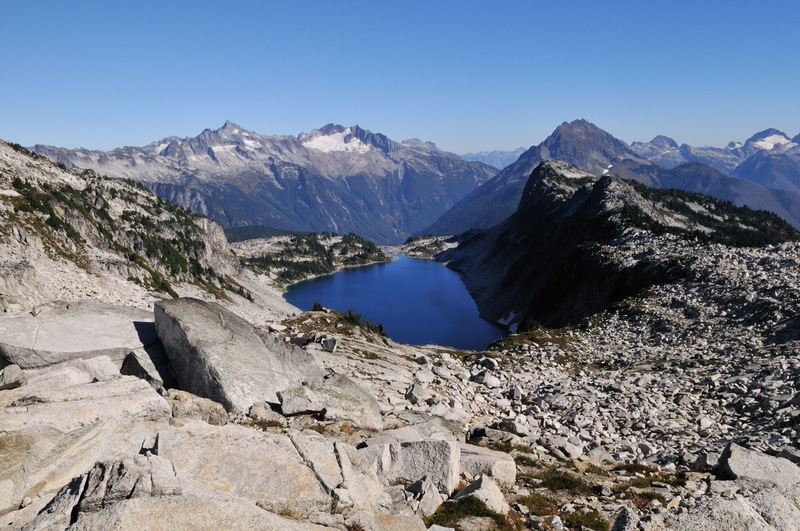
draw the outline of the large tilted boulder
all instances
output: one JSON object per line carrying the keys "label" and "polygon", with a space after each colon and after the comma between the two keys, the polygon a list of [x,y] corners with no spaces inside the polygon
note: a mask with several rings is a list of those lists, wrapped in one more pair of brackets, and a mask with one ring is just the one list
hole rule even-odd
{"label": "large tilted boulder", "polygon": [[786,486],[800,483],[800,467],[787,459],[772,456],[744,448],[734,443],[730,443],[726,448],[721,457],[718,472],[719,477],[726,479],[732,479],[751,480],[778,486]]}
{"label": "large tilted boulder", "polygon": [[299,386],[305,381],[316,380],[322,377],[322,371],[315,357],[302,350],[265,333],[259,333],[254,326],[217,304],[190,298],[159,301],[155,307],[155,322],[158,335],[176,373],[179,386],[186,391],[219,402],[229,411],[236,409],[246,412],[254,402],[263,401],[278,403],[277,392]]}
{"label": "large tilted boulder", "polygon": [[[26,372],[27,382],[21,387],[0,392],[0,516],[0,526],[12,521],[28,521],[53,497],[60,488],[88,470],[97,462],[139,452],[143,444],[153,440],[158,431],[167,427],[171,413],[169,405],[149,384],[134,377],[119,375],[111,361],[104,356],[90,360],[75,360],[47,369]],[[21,506],[25,507],[12,515]]]}
{"label": "large tilted boulder", "polygon": [[157,342],[152,314],[144,310],[89,301],[58,303],[42,307],[35,312],[0,320],[0,367],[14,363],[23,369],[40,368],[67,360],[80,358],[85,359],[107,354],[118,366],[131,350],[144,348]]}
{"label": "large tilted boulder", "polygon": [[368,391],[349,378],[341,374],[333,374],[318,380],[310,380],[299,386],[278,392],[282,413],[289,416],[301,413],[323,413],[325,419],[332,420],[346,421],[357,427],[380,430],[382,426],[380,407],[375,397]]}

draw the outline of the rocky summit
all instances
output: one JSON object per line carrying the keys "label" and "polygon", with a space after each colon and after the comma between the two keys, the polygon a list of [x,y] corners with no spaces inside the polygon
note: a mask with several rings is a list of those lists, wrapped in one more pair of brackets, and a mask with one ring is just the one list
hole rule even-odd
{"label": "rocky summit", "polygon": [[[0,233],[3,312],[0,316],[0,523],[10,529],[182,529],[349,530],[590,529],[595,530],[800,529],[800,306],[800,245],[792,228],[758,212],[731,209],[701,196],[652,195],[647,189],[607,176],[597,177],[560,162],[545,162],[529,179],[519,213],[498,228],[453,239],[416,238],[406,245],[416,256],[436,254],[461,268],[482,309],[515,330],[482,352],[399,344],[350,314],[320,307],[305,314],[281,301],[276,276],[248,269],[221,239],[200,244],[192,228],[207,222],[161,204],[147,190],[56,166],[23,150],[0,144]],[[247,261],[286,245],[286,238],[247,244]],[[167,245],[203,266],[183,268]],[[547,276],[548,282],[538,285],[522,264]]]}

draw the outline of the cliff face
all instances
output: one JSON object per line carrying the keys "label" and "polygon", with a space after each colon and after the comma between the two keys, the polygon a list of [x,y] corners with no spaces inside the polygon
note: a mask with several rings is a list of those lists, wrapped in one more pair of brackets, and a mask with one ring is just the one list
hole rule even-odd
{"label": "cliff face", "polygon": [[440,254],[438,258],[462,273],[465,282],[485,318],[515,328],[522,324],[540,323],[549,326],[562,326],[575,323],[655,284],[672,282],[687,276],[693,257],[691,247],[680,253],[657,253],[647,257],[631,255],[623,245],[644,235],[661,240],[665,251],[683,241],[720,242],[735,245],[774,243],[795,237],[797,232],[773,215],[741,209],[697,194],[651,189],[609,176],[597,177],[559,161],[545,161],[536,168],[527,183],[517,213],[492,229],[468,233],[458,248]]}

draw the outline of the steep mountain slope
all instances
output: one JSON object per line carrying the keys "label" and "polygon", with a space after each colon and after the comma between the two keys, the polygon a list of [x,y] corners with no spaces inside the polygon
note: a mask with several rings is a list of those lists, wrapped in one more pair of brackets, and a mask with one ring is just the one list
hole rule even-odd
{"label": "steep mountain slope", "polygon": [[201,296],[247,307],[249,313],[258,314],[268,297],[273,304],[272,293],[260,293],[258,304],[252,302],[254,292],[260,292],[253,274],[243,270],[238,258],[232,253],[221,227],[207,219],[159,199],[138,183],[101,178],[92,170],[70,170],[17,145],[0,142],[0,298],[6,311],[19,311],[57,300],[67,301],[88,299],[150,308],[154,300],[179,294]]}
{"label": "steep mountain slope", "polygon": [[496,170],[482,163],[465,161],[426,142],[409,140],[399,143],[356,126],[347,128],[332,124],[299,136],[263,136],[227,121],[221,129],[204,131],[194,138],[169,137],[141,148],[125,147],[106,152],[35,146],[35,151],[68,166],[91,169],[116,178],[130,178],[141,182],[162,197],[211,218],[224,226],[264,225],[283,229],[340,233],[353,232],[382,243],[398,243],[409,234],[424,229],[455,203],[495,174]]}
{"label": "steep mountain slope", "polygon": [[616,139],[608,133],[585,120],[575,120],[562,123],[551,135],[540,144],[529,149],[513,164],[507,167],[490,180],[468,195],[423,232],[435,234],[459,234],[473,228],[488,228],[504,220],[516,210],[525,184],[534,168],[544,160],[562,160],[596,174],[606,173],[615,164],[625,159],[645,160],[629,149],[625,143]]}
{"label": "steep mountain slope", "polygon": [[[699,242],[721,242],[731,245],[759,245],[797,239],[800,234],[775,215],[734,206],[708,197],[681,191],[652,188],[622,181],[612,176],[598,177],[560,161],[545,161],[536,168],[527,183],[518,209],[514,215],[493,228],[468,234],[457,248],[443,252],[437,257],[460,272],[483,317],[514,328],[539,322],[549,327],[575,323],[655,284],[675,281],[685,276],[692,256],[691,247]],[[658,246],[681,250],[670,255],[648,256],[637,252],[636,242],[648,236],[656,239]]]}
{"label": "steep mountain slope", "polygon": [[800,145],[793,142],[792,144],[758,152],[751,156],[733,170],[732,175],[772,188],[789,191],[800,194]]}
{"label": "steep mountain slope", "polygon": [[[794,168],[789,162],[795,154],[795,145],[780,131],[769,129],[755,135],[742,144],[731,144],[726,148],[695,148],[686,145],[680,146],[671,138],[658,136],[648,143],[634,143],[631,147],[583,119],[562,125],[540,145],[531,148],[517,161],[463,199],[424,232],[435,234],[458,234],[473,228],[488,228],[502,221],[515,211],[528,177],[535,166],[543,160],[563,160],[595,175],[612,174],[660,187],[668,187],[700,192],[739,204],[772,211],[800,228],[800,188],[790,188],[786,183],[794,179]],[[734,176],[727,175],[743,161],[769,153],[769,164],[763,164],[759,170],[734,172]],[[797,159],[800,166],[800,148]],[[778,155],[789,153],[781,159]]]}
{"label": "steep mountain slope", "polygon": [[672,188],[705,194],[738,205],[773,212],[796,227],[800,227],[800,194],[790,190],[764,186],[752,181],[727,175],[703,163],[687,163],[668,169],[657,166],[630,161],[624,161],[615,167],[615,175],[625,179],[635,180],[651,186],[663,188]]}

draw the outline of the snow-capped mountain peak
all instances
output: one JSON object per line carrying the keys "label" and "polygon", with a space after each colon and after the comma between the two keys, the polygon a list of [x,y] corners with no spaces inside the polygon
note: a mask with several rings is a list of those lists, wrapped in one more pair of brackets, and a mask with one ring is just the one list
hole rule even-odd
{"label": "snow-capped mountain peak", "polygon": [[777,135],[771,135],[753,142],[753,146],[754,145],[762,149],[770,150],[775,148],[776,146],[780,146],[791,143],[791,140],[785,136],[781,134]]}
{"label": "snow-capped mountain peak", "polygon": [[331,127],[327,126],[321,130],[314,130],[310,135],[301,135],[299,139],[304,147],[326,153],[337,152],[367,153],[371,148],[371,146],[363,142],[354,133],[353,128],[349,127],[345,128],[338,126]]}

